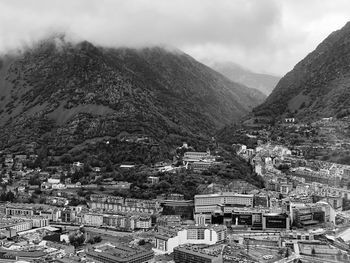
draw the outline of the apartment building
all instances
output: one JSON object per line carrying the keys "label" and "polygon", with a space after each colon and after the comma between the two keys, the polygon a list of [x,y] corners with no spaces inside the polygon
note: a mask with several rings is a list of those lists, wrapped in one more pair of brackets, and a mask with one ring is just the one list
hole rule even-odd
{"label": "apartment building", "polygon": [[213,156],[211,156],[209,151],[205,152],[185,152],[184,156],[183,157],[183,161],[188,162],[198,162],[202,160],[212,160],[213,158]]}
{"label": "apartment building", "polygon": [[28,205],[16,204],[8,204],[10,205],[6,205],[6,209],[5,211],[6,215],[11,216],[33,216],[34,214],[33,208],[32,207],[28,207]]}
{"label": "apartment building", "polygon": [[27,220],[20,218],[0,218],[0,229],[13,229],[17,231],[15,232],[19,232],[28,230],[32,229],[33,225],[33,223],[31,220]]}
{"label": "apartment building", "polygon": [[82,223],[90,226],[94,226],[98,227],[102,226],[113,227],[121,229],[129,230],[140,229],[150,229],[152,226],[152,221],[150,215],[147,214],[143,215],[134,215],[136,214],[122,215],[108,214],[92,213],[83,213]]}
{"label": "apartment building", "polygon": [[333,223],[335,222],[335,214],[334,210],[331,205],[326,202],[320,202],[316,203],[312,203],[308,204],[300,203],[290,203],[290,216],[292,224],[298,227],[302,227],[326,222]]}
{"label": "apartment building", "polygon": [[131,212],[146,213],[153,214],[158,213],[162,210],[159,201],[155,200],[150,200],[138,199],[118,197],[105,195],[91,195],[88,205],[91,209],[97,209],[106,211],[121,212]]}
{"label": "apartment building", "polygon": [[30,221],[32,222],[32,227],[35,228],[39,228],[49,226],[49,219],[45,217],[41,216],[37,216],[36,215],[32,216],[26,216],[28,217],[22,216],[14,216],[10,218],[12,219],[16,219]]}
{"label": "apartment building", "polygon": [[210,224],[211,222],[212,214],[217,213],[231,214],[234,209],[238,207],[243,207],[252,208],[254,203],[254,195],[243,194],[239,194],[231,192],[226,192],[222,193],[214,194],[198,195],[194,196],[194,203],[195,207],[194,212],[194,219],[197,224]]}

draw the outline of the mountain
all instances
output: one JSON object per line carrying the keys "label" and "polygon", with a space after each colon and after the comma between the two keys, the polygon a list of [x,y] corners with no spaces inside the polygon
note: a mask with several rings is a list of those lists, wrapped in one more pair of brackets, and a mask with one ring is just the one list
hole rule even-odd
{"label": "mountain", "polygon": [[[63,37],[56,37],[41,42],[20,54],[3,56],[0,61],[0,147],[22,150],[29,145],[36,145],[52,155],[61,155],[70,151],[81,151],[87,145],[94,145],[102,140],[114,140],[119,141],[127,136],[148,137],[152,145],[170,145],[179,144],[183,141],[200,140],[209,136],[219,128],[238,120],[265,99],[258,92],[233,82],[179,50],[158,47],[137,49],[125,48],[112,48],[98,47],[86,41],[76,44],[65,41]],[[146,155],[148,150],[143,149]],[[127,147],[129,154],[131,150]]]}
{"label": "mountain", "polygon": [[277,84],[280,79],[281,78],[276,76],[265,74],[255,73],[236,64],[232,62],[208,62],[206,64],[218,72],[222,74],[231,80],[242,84],[248,87],[253,88],[258,90],[267,96],[270,94]]}
{"label": "mountain", "polygon": [[283,116],[293,116],[303,120],[314,120],[323,117],[335,116],[340,117],[345,116],[350,114],[350,23],[347,23],[343,28],[330,34],[314,51],[309,54],[281,79],[274,90],[264,103],[254,109],[254,115],[258,117],[272,117],[279,118]]}

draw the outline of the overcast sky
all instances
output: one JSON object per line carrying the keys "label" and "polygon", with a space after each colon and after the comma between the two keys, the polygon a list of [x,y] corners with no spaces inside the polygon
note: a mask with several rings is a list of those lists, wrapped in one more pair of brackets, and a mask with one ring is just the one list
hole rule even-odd
{"label": "overcast sky", "polygon": [[350,18],[350,0],[345,0],[0,0],[0,52],[20,47],[39,39],[52,32],[65,32],[74,39],[84,39],[100,45],[121,46],[170,45],[180,49],[200,60],[209,59],[235,62],[254,71],[283,75],[294,67],[296,63],[315,48],[327,35],[343,26]]}

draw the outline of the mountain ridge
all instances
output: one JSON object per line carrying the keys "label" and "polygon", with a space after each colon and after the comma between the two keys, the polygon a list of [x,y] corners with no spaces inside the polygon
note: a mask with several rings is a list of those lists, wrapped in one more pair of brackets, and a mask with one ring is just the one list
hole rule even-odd
{"label": "mountain ridge", "polygon": [[232,82],[213,70],[198,62],[188,55],[179,51],[174,52],[158,47],[138,49],[126,48],[107,48],[95,46],[87,41],[73,44],[60,38],[43,42],[17,56],[8,56],[1,59],[0,76],[0,89],[2,96],[0,100],[0,144],[2,148],[11,147],[23,148],[24,143],[35,142],[41,144],[49,142],[53,148],[60,148],[62,153],[87,140],[94,138],[102,138],[106,136],[118,137],[122,133],[146,134],[157,143],[176,144],[187,138],[206,138],[217,129],[227,124],[237,121],[264,100],[261,95],[242,85]]}
{"label": "mountain ridge", "polygon": [[256,73],[237,64],[229,61],[218,62],[216,61],[205,61],[204,63],[231,80],[242,84],[248,87],[253,88],[258,90],[267,96],[269,95],[277,84],[280,79],[281,78],[273,75],[260,73]]}
{"label": "mountain ridge", "polygon": [[302,120],[312,120],[323,117],[328,117],[345,116],[350,114],[350,91],[349,87],[350,81],[350,23],[348,22],[344,27],[332,33],[301,61],[295,65],[293,69],[284,76],[279,82],[274,90],[262,105],[260,105],[253,110],[255,116],[260,117],[269,117],[278,118],[284,116],[292,116]]}

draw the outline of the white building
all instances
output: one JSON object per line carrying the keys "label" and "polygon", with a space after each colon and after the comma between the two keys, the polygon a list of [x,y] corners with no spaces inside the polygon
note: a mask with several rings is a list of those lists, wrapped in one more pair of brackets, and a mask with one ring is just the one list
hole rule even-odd
{"label": "white building", "polygon": [[46,181],[50,184],[59,184],[60,183],[60,179],[52,178],[50,178]]}
{"label": "white building", "polygon": [[152,223],[151,218],[150,216],[139,216],[136,218],[134,218],[134,228],[139,229],[150,229],[152,227]]}
{"label": "white building", "polygon": [[186,162],[197,162],[205,160],[209,161],[210,160],[214,161],[216,159],[212,156],[211,156],[209,151],[205,152],[187,152],[184,154],[183,161]]}
{"label": "white building", "polygon": [[83,216],[83,224],[85,224],[91,226],[102,226],[103,224],[103,215],[101,214],[89,213],[85,213]]}
{"label": "white building", "polygon": [[224,242],[226,238],[227,230],[226,226],[191,226],[181,229],[177,231],[169,232],[164,231],[154,237],[156,238],[155,252],[167,254],[172,253],[174,248],[180,245],[187,244],[204,244],[211,245],[215,244],[219,242]]}
{"label": "white building", "polygon": [[25,217],[21,216],[23,217],[11,217],[14,219],[21,219],[25,221],[32,221],[32,227],[37,228],[49,226],[49,219],[45,217],[41,216],[35,216]]}

